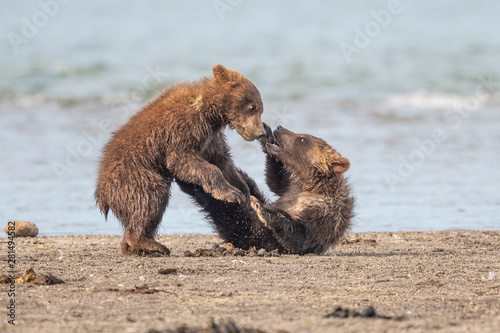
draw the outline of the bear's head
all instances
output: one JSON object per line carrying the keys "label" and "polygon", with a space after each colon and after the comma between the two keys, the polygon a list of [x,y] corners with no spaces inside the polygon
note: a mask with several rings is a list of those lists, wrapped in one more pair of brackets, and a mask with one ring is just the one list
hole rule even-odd
{"label": "bear's head", "polygon": [[221,94],[221,110],[230,127],[234,128],[246,141],[252,141],[265,133],[261,119],[263,111],[263,105],[260,94],[251,81],[238,72],[216,64],[213,68],[213,73],[218,90]]}
{"label": "bear's head", "polygon": [[290,169],[297,174],[309,173],[311,171],[315,171],[320,174],[331,175],[342,173],[348,170],[350,166],[349,160],[341,155],[323,140],[308,134],[298,134],[290,131],[279,125],[273,133],[273,142],[266,142],[267,150],[269,154],[282,162],[286,168]]}

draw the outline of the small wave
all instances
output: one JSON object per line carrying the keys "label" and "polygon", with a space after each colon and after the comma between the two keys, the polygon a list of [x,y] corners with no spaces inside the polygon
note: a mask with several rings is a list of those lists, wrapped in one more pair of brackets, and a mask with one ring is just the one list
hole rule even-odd
{"label": "small wave", "polygon": [[484,109],[490,107],[497,108],[500,104],[500,96],[497,94],[478,96],[473,95],[469,96],[449,93],[433,93],[418,91],[411,93],[392,95],[385,98],[379,105],[374,112],[376,116],[389,119],[414,120],[428,119],[430,117],[441,117],[444,111],[455,109],[468,109],[472,107],[476,109]]}
{"label": "small wave", "polygon": [[463,102],[468,97],[455,94],[434,93],[420,92],[413,92],[405,94],[388,96],[385,103],[387,108],[392,109],[404,109],[429,110],[445,110]]}
{"label": "small wave", "polygon": [[69,63],[65,63],[61,62],[57,63],[53,66],[53,71],[58,78],[79,77],[94,76],[104,72],[108,69],[107,65],[103,63],[93,63],[82,65],[76,65]]}
{"label": "small wave", "polygon": [[64,107],[69,107],[79,105],[93,104],[106,105],[113,107],[119,107],[125,105],[135,108],[137,108],[149,101],[154,95],[141,95],[139,99],[130,93],[107,93],[98,96],[94,95],[74,97],[54,96],[43,94],[4,94],[0,99],[0,103],[11,103],[16,106],[23,107],[33,107],[48,104],[58,104]]}
{"label": "small wave", "polygon": [[93,97],[83,98],[63,97],[59,97],[49,96],[42,94],[34,94],[30,95],[26,94],[13,94],[2,99],[5,102],[13,103],[14,105],[22,107],[32,107],[41,105],[46,104],[55,103],[64,106],[70,106],[87,103],[88,102],[105,102],[104,98]]}

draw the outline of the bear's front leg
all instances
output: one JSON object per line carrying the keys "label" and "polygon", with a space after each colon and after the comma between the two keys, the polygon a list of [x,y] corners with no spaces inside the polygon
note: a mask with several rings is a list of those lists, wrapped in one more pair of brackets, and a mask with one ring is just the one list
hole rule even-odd
{"label": "bear's front leg", "polygon": [[203,190],[211,194],[215,199],[236,203],[244,203],[247,197],[239,190],[230,184],[225,178],[221,170],[216,166],[203,159],[197,155],[185,153],[183,154],[173,153],[168,156],[167,167],[173,174],[177,178],[184,182],[195,184],[201,186]]}
{"label": "bear's front leg", "polygon": [[275,139],[272,130],[267,124],[263,122],[263,130],[265,134],[259,136],[258,139],[261,145],[263,152],[267,154],[267,143],[271,144],[275,143]]}
{"label": "bear's front leg", "polygon": [[221,170],[225,180],[230,184],[235,187],[243,193],[246,197],[250,197],[250,189],[247,183],[243,177],[230,158],[226,155],[227,156],[222,156],[218,157],[219,163],[215,164]]}
{"label": "bear's front leg", "polygon": [[256,197],[260,202],[264,204],[268,202],[267,198],[264,195],[260,190],[254,180],[248,176],[245,172],[240,169],[237,169],[238,173],[241,178],[246,184],[249,190],[249,195]]}
{"label": "bear's front leg", "polygon": [[304,254],[305,250],[306,242],[308,238],[308,233],[306,227],[301,223],[292,219],[289,215],[284,212],[268,210],[269,205],[263,206],[256,197],[250,196],[250,204],[252,208],[256,213],[260,221],[267,227],[272,230],[274,235],[278,241],[289,253],[298,254]]}
{"label": "bear's front leg", "polygon": [[272,156],[268,152],[268,144],[275,144],[276,141],[271,128],[265,123],[263,123],[264,131],[265,129],[266,134],[259,137],[258,139],[261,145],[263,151],[266,155],[266,167],[265,172],[266,178],[266,182],[268,186],[271,191],[279,196],[283,195],[287,192],[291,182],[290,176],[287,172],[285,168],[283,163]]}

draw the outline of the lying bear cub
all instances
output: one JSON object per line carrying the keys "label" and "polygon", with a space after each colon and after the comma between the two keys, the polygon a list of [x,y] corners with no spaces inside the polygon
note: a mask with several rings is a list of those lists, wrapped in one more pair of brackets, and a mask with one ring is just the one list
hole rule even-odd
{"label": "lying bear cub", "polygon": [[336,244],[349,227],[353,214],[354,200],[350,193],[350,189],[343,174],[350,166],[349,160],[338,153],[323,140],[307,134],[296,134],[280,126],[273,132],[265,123],[266,135],[259,139],[266,154],[266,181],[271,191],[278,195],[279,199],[274,202],[268,202],[250,177],[240,170],[241,177],[246,181],[251,194],[250,203],[233,203],[217,200],[194,184],[179,183],[182,190],[191,195],[207,214],[222,238],[240,248],[261,247],[267,250],[278,249],[283,253],[304,254],[311,253],[322,254],[331,246]]}

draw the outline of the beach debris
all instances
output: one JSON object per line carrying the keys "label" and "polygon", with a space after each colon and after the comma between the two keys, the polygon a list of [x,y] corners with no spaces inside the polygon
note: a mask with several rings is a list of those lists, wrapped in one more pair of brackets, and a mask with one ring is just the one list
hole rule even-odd
{"label": "beach debris", "polygon": [[246,252],[246,256],[254,257],[257,256],[257,249],[254,247],[250,247]]}
{"label": "beach debris", "polygon": [[152,294],[160,292],[160,290],[149,288],[146,284],[141,286],[136,286],[132,289],[125,290],[127,291],[125,292],[136,294]]}
{"label": "beach debris", "polygon": [[348,309],[349,308],[344,308],[340,306],[338,306],[334,311],[324,316],[327,318],[341,318],[356,317],[360,316],[360,313],[354,310]]}
{"label": "beach debris", "polygon": [[264,256],[267,257],[280,257],[281,255],[277,249],[275,250],[274,250],[265,254]]}
{"label": "beach debris", "polygon": [[235,247],[230,243],[226,243],[225,247],[217,245],[217,244],[211,247],[213,248],[207,249],[200,248],[194,251],[196,252],[185,251],[184,254],[185,257],[210,257],[233,256],[250,256],[273,257],[277,257],[281,256],[278,250],[275,250],[268,252],[264,249],[261,249],[258,251],[253,247],[246,251]]}
{"label": "beach debris", "polygon": [[[192,328],[185,325],[178,327],[175,329],[167,329],[163,330],[153,329],[148,330],[147,333],[211,333],[265,333],[265,331],[259,329],[253,328],[242,328],[237,326],[235,322],[231,319],[215,321],[212,318],[209,323],[205,327],[201,328]],[[284,331],[278,331],[282,333],[287,333]]]}
{"label": "beach debris", "polygon": [[325,318],[352,318],[356,317],[365,318],[374,318],[392,320],[401,320],[405,317],[401,316],[397,317],[387,316],[378,315],[375,310],[374,306],[368,306],[364,308],[360,312],[351,309],[337,306],[334,311],[326,315],[325,314]]}
{"label": "beach debris", "polygon": [[225,254],[226,250],[222,248],[223,250],[215,249],[205,249],[199,248],[193,253],[189,251],[185,251],[184,254],[185,257],[215,257],[222,256]]}
{"label": "beach debris", "polygon": [[239,249],[235,249],[233,253],[234,256],[245,256],[246,254],[245,252]]}
{"label": "beach debris", "polygon": [[[488,279],[487,277],[488,280],[492,280],[495,279],[496,273],[494,271],[490,271],[488,275]],[[483,280],[487,279],[483,276],[482,275],[482,280]]]}
{"label": "beach debris", "polygon": [[50,273],[38,275],[38,277],[32,267],[29,267],[23,274],[19,274],[15,275],[13,280],[9,277],[4,275],[0,275],[0,283],[4,283],[4,284],[13,282],[20,284],[29,284],[46,285],[50,285],[66,283],[62,280],[57,278]]}
{"label": "beach debris", "polygon": [[19,274],[15,276],[15,282],[18,283],[31,283],[35,281],[36,279],[36,274],[33,269],[34,268],[30,267],[21,275],[19,275]]}
{"label": "beach debris", "polygon": [[5,226],[4,230],[6,234],[11,235],[13,231],[15,237],[36,237],[38,234],[39,230],[35,223],[27,221],[23,221],[19,220],[20,221],[9,221],[7,225]]}
{"label": "beach debris", "polygon": [[219,277],[214,280],[212,281],[215,283],[225,282],[225,278],[223,277]]}
{"label": "beach debris", "polygon": [[186,277],[188,276],[184,274],[191,274],[195,273],[195,271],[191,269],[187,268],[185,268],[182,266],[178,266],[176,267],[162,268],[158,269],[158,274],[167,275],[179,274],[178,275],[178,277]]}
{"label": "beach debris", "polygon": [[372,245],[376,244],[376,240],[374,239],[366,239],[357,237],[355,238],[350,239],[346,238],[343,238],[340,243],[342,245],[347,245],[361,243],[374,244]]}
{"label": "beach debris", "polygon": [[65,282],[61,280],[49,273],[45,274],[43,274],[36,277],[36,278],[33,282],[34,284],[43,285],[51,285],[64,283]]}
{"label": "beach debris", "polygon": [[161,274],[167,275],[171,274],[175,274],[179,272],[180,271],[176,268],[160,268],[159,270],[158,268],[158,273]]}

